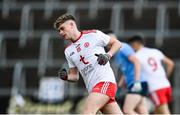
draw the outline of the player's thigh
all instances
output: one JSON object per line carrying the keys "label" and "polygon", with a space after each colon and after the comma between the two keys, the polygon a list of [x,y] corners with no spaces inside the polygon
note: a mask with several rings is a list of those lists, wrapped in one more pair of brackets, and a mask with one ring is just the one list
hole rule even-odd
{"label": "player's thigh", "polygon": [[100,93],[93,92],[91,93],[90,93],[86,99],[85,103],[84,107],[85,105],[85,109],[89,109],[89,108],[93,109],[96,108],[97,110],[101,108],[109,101],[110,97],[104,94]]}
{"label": "player's thigh", "polygon": [[131,110],[135,109],[137,105],[138,105],[142,98],[142,96],[138,94],[127,94],[125,98],[124,107],[123,105],[123,110]]}
{"label": "player's thigh", "polygon": [[167,87],[169,88],[165,88],[159,89],[155,91],[150,93],[150,97],[152,101],[155,105],[156,106],[157,106],[169,103],[171,101],[172,91],[171,93],[171,88]]}
{"label": "player's thigh", "polygon": [[106,104],[101,110],[102,113],[105,114],[123,114],[119,106],[115,100],[114,102]]}
{"label": "player's thigh", "polygon": [[138,113],[143,114],[148,114],[148,109],[146,101],[146,97],[142,97],[142,98],[139,104],[137,105],[136,110]]}

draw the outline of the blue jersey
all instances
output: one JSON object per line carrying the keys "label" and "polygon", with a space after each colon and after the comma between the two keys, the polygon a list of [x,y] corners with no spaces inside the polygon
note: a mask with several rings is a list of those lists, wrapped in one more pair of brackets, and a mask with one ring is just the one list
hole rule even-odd
{"label": "blue jersey", "polygon": [[116,53],[114,57],[117,64],[120,65],[120,69],[121,69],[124,75],[125,79],[126,85],[129,86],[134,82],[134,65],[133,63],[129,61],[128,57],[132,55],[135,55],[135,53],[133,49],[126,43],[122,43],[122,48]]}

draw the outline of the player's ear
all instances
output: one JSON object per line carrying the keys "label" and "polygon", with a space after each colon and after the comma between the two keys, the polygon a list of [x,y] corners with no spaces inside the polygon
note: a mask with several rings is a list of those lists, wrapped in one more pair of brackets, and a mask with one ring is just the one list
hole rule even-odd
{"label": "player's ear", "polygon": [[70,21],[70,25],[71,27],[75,26],[75,23],[72,21]]}

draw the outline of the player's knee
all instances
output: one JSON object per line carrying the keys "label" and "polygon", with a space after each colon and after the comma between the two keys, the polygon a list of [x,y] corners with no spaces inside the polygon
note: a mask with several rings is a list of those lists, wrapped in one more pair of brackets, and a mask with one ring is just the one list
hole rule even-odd
{"label": "player's knee", "polygon": [[131,108],[123,107],[123,113],[128,114],[134,113],[133,112],[133,110],[129,109]]}
{"label": "player's knee", "polygon": [[131,110],[126,107],[123,107],[122,111],[123,109],[123,113],[127,114],[132,112],[131,111]]}
{"label": "player's knee", "polygon": [[161,114],[170,114],[169,108],[167,104],[162,104],[164,105],[160,105],[155,108],[156,113]]}
{"label": "player's knee", "polygon": [[98,112],[98,107],[92,106],[85,106],[84,111],[83,109],[83,114],[96,114],[97,110]]}
{"label": "player's knee", "polygon": [[140,114],[148,114],[148,111],[146,107],[145,107],[138,109],[137,113],[138,112]]}
{"label": "player's knee", "polygon": [[91,109],[84,109],[82,114],[96,114],[97,110]]}

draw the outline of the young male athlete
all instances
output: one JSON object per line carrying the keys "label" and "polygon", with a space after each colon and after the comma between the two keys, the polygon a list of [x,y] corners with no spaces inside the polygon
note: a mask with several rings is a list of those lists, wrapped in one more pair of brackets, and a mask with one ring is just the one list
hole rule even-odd
{"label": "young male athlete", "polygon": [[[145,79],[141,76],[140,75],[140,64],[138,59],[136,58],[134,50],[128,44],[124,42],[122,42],[122,48],[116,53],[114,57],[115,61],[119,66],[123,73],[123,77],[121,76],[120,78],[124,78],[119,81],[119,87],[121,87],[122,80],[124,80],[128,91],[126,95],[123,107],[123,112],[127,114],[147,114],[148,112],[147,108],[145,104],[145,97],[147,93],[147,83]],[[115,34],[113,34],[113,32],[109,30],[110,31],[104,32],[107,34],[112,37],[114,37],[116,38]]]}
{"label": "young male athlete", "polygon": [[[79,31],[77,27],[75,19],[72,15],[68,14],[63,14],[55,21],[54,26],[56,30],[58,30],[60,35],[66,40],[72,41],[71,42],[71,44],[66,48],[64,52],[69,66],[69,71],[62,69],[59,73],[60,78],[64,80],[71,81],[77,81],[79,78],[79,71],[82,76],[89,94],[86,100],[84,105],[83,114],[96,114],[99,110],[103,113],[112,114],[122,114],[122,113],[116,101],[115,100],[115,94],[117,89],[114,74],[110,66],[110,65],[109,61],[114,54],[118,51],[121,46],[121,44],[116,38],[110,37],[98,30]],[[108,45],[110,47],[109,52],[108,50],[107,54],[103,48]]]}
{"label": "young male athlete", "polygon": [[[173,70],[174,65],[173,61],[163,54],[160,50],[152,48],[144,47],[143,39],[141,36],[137,35],[132,37],[128,40],[130,44],[136,52],[136,55],[140,62],[141,66],[141,74],[146,77],[148,84],[150,95],[150,97],[154,103],[156,107],[155,108],[155,113],[160,114],[170,114],[170,112],[168,106],[168,102],[170,102],[172,93],[171,92],[171,87],[170,83],[167,78],[168,77],[169,77]],[[163,62],[166,66],[166,72],[162,64]]]}

